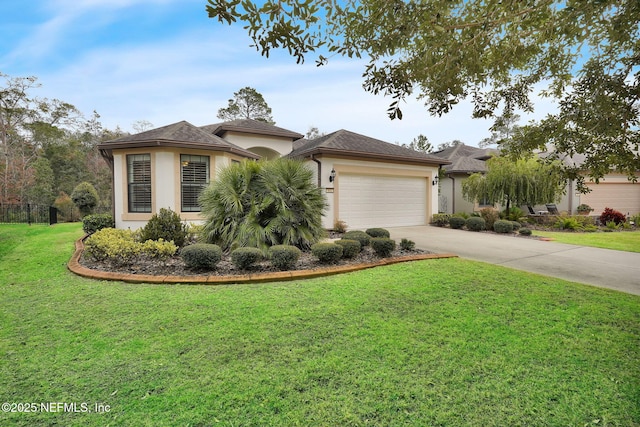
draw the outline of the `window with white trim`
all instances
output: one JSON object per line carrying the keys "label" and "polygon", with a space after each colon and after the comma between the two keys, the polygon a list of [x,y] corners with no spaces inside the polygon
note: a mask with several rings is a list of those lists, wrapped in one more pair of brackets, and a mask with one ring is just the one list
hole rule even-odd
{"label": "window with white trim", "polygon": [[201,191],[209,184],[210,168],[210,159],[208,156],[188,155],[180,155],[181,169],[181,212],[200,212],[201,208],[198,202]]}
{"label": "window with white trim", "polygon": [[150,213],[152,209],[151,190],[151,158],[150,154],[135,154],[126,156],[127,162],[128,198],[128,212],[133,213]]}
{"label": "window with white trim", "polygon": [[483,198],[478,201],[479,208],[480,207],[493,207],[494,204],[490,202],[490,201],[487,194]]}

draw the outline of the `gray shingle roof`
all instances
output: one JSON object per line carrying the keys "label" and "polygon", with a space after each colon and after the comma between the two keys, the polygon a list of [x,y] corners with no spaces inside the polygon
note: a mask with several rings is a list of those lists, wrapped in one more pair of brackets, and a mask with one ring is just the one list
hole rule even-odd
{"label": "gray shingle roof", "polygon": [[306,157],[316,154],[327,154],[340,155],[352,157],[371,158],[437,165],[448,164],[448,160],[430,155],[366,136],[345,130],[340,130],[330,134],[298,144],[294,144],[294,149],[289,155],[289,157]]}
{"label": "gray shingle roof", "polygon": [[230,152],[245,157],[257,159],[261,157],[234,144],[230,143],[219,137],[211,134],[185,121],[181,121],[176,123],[136,134],[125,136],[99,144],[98,148],[102,150],[111,150],[117,148],[129,148],[163,146],[167,146],[213,150]]}
{"label": "gray shingle roof", "polygon": [[262,135],[279,136],[289,138],[296,140],[303,138],[304,135],[260,121],[249,119],[238,119],[236,120],[203,126],[200,128],[214,135],[222,136],[225,132],[232,131]]}
{"label": "gray shingle roof", "polygon": [[485,172],[487,169],[485,161],[494,155],[498,154],[498,150],[494,149],[483,149],[466,145],[462,143],[434,153],[432,155],[450,160],[452,164],[442,167],[447,173],[464,173]]}
{"label": "gray shingle roof", "polygon": [[486,172],[487,168],[486,161],[472,158],[468,157],[460,157],[455,159],[451,165],[447,165],[442,168],[447,172],[470,173],[481,172]]}

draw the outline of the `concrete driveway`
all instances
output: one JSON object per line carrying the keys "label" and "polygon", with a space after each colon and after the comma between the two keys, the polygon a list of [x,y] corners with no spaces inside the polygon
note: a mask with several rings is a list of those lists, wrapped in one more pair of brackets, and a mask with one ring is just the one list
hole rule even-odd
{"label": "concrete driveway", "polygon": [[640,253],[635,253],[579,246],[512,236],[473,232],[432,226],[388,228],[392,237],[398,241],[402,238],[407,238],[416,242],[416,247],[436,253],[452,253],[464,258],[485,262],[572,281],[616,290],[640,296]]}

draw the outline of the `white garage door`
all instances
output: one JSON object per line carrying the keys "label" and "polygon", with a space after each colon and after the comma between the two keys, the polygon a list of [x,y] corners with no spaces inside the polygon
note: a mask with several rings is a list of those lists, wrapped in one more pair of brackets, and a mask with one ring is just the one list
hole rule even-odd
{"label": "white garage door", "polygon": [[588,185],[592,192],[582,195],[581,202],[590,205],[594,210],[591,214],[601,214],[606,207],[612,208],[625,214],[629,213],[633,215],[640,212],[640,183],[612,183],[614,184],[601,183]]}
{"label": "white garage door", "polygon": [[384,227],[403,226],[426,225],[427,217],[427,179],[411,177],[375,176],[347,174],[341,174],[339,180],[339,219],[345,222],[350,229],[361,229],[373,227]]}

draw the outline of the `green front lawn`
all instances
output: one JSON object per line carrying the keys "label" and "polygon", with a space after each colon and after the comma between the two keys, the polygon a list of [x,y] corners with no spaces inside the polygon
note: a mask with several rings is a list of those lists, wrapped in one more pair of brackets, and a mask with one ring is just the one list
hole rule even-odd
{"label": "green front lawn", "polygon": [[559,242],[583,246],[588,246],[625,251],[632,252],[640,252],[640,231],[602,232],[555,232],[534,230],[533,234],[537,236],[549,237]]}
{"label": "green front lawn", "polygon": [[0,413],[0,425],[129,426],[391,426],[638,426],[640,417],[640,297],[460,259],[420,261],[313,280],[254,285],[209,286],[139,285],[88,280],[71,275],[64,267],[81,232],[78,224],[53,226],[0,226],[0,392],[3,402],[29,403],[51,402],[76,403],[76,410],[95,409],[95,404],[109,405],[109,412]]}

